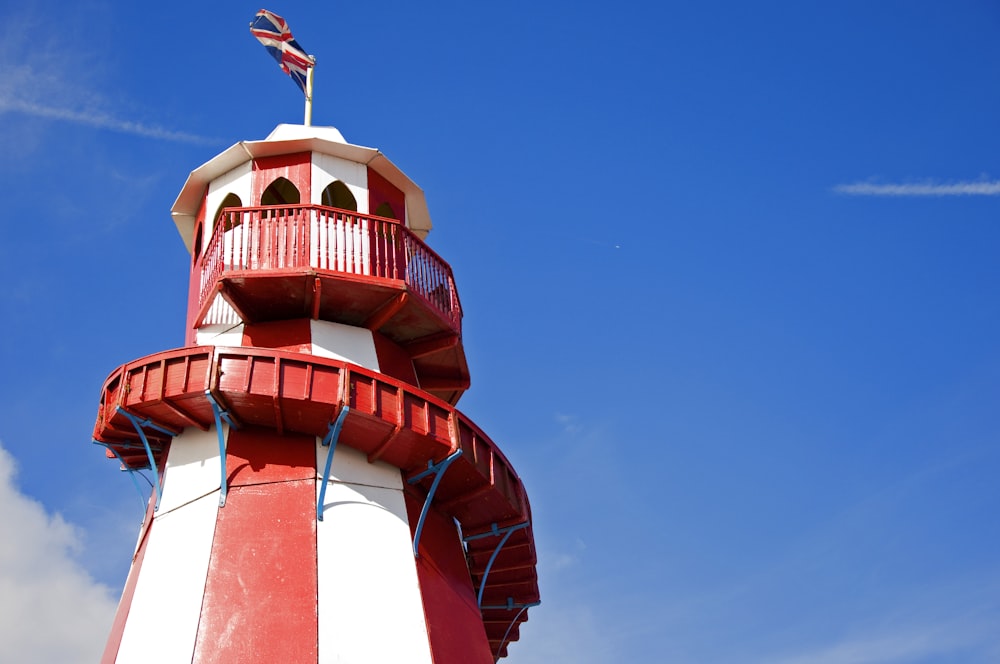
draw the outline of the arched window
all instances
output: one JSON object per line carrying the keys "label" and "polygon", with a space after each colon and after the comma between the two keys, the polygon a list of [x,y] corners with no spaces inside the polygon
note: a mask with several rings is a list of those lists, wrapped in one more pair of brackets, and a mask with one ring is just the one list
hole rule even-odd
{"label": "arched window", "polygon": [[[212,220],[213,224],[218,222],[224,209],[229,208],[236,208],[243,207],[240,197],[234,193],[228,193],[218,207]],[[222,221],[225,232],[242,223],[239,215],[231,214],[227,214],[225,219]]]}
{"label": "arched window", "polygon": [[201,254],[202,248],[203,223],[199,222],[197,225],[192,251],[192,262],[196,263]]}
{"label": "arched window", "polygon": [[389,203],[383,201],[376,209],[374,213],[376,216],[388,218],[393,219],[398,219],[394,211]]}
{"label": "arched window", "polygon": [[324,189],[321,195],[321,205],[331,207],[357,212],[357,202],[350,190],[344,183],[338,180],[331,183]]}
{"label": "arched window", "polygon": [[270,184],[264,191],[261,196],[260,206],[276,206],[298,204],[300,201],[300,194],[298,190],[292,182],[285,178],[279,177]]}

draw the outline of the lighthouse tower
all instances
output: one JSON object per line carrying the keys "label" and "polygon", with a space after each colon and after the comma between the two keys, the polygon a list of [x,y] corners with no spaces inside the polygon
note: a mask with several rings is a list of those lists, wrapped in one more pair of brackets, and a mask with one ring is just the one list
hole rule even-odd
{"label": "lighthouse tower", "polygon": [[[496,444],[455,406],[470,382],[462,341],[460,302],[449,265],[424,243],[431,225],[422,191],[378,150],[350,144],[334,128],[282,124],[263,141],[240,142],[191,172],[173,207],[173,219],[191,255],[185,346],[125,363],[103,385],[94,437],[134,480],[147,507],[129,573],[102,662],[193,662],[491,663],[502,657],[539,598],[530,508],[521,480]],[[148,499],[136,477],[140,470],[153,487]]]}

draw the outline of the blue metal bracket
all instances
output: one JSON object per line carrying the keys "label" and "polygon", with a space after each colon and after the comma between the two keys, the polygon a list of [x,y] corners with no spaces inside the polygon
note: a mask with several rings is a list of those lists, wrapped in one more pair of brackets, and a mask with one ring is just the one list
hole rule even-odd
{"label": "blue metal bracket", "polygon": [[493,606],[481,607],[481,609],[508,610],[512,610],[515,608],[519,608],[518,612],[511,621],[500,642],[500,646],[497,650],[498,655],[494,660],[495,664],[499,661],[499,654],[507,644],[508,638],[511,630],[521,615],[528,609],[540,605],[540,601],[523,604],[515,604],[512,598],[508,596],[507,605],[503,606]]}
{"label": "blue metal bracket", "polygon": [[515,603],[512,597],[507,597],[507,604],[497,605],[488,605],[478,607],[482,610],[512,610],[516,609],[525,610],[540,605],[540,601],[522,604]]}
{"label": "blue metal bracket", "polygon": [[154,488],[156,496],[154,507],[154,512],[158,510],[162,494],[162,483],[150,445],[142,427],[147,427],[168,435],[173,437],[180,433],[155,423],[149,418],[141,419],[126,410],[120,406],[116,406],[116,412],[125,416],[132,424],[139,436],[146,452],[150,468],[154,476]]}
{"label": "blue metal bracket", "polygon": [[92,438],[93,444],[99,445],[111,451],[120,462],[122,467],[122,471],[127,472],[139,496],[141,510],[145,514],[147,497],[143,493],[135,476],[140,471],[128,467],[121,455],[109,444]]}
{"label": "blue metal bracket", "polygon": [[409,479],[407,483],[412,484],[417,482],[431,474],[435,475],[434,479],[426,497],[420,514],[414,536],[413,547],[413,551],[414,557],[419,557],[418,548],[423,526],[431,503],[440,481],[444,473],[448,468],[452,462],[462,455],[462,448],[459,449],[435,465],[432,461],[428,461],[428,469]]}
{"label": "blue metal bracket", "polygon": [[332,462],[343,424],[350,409],[348,405],[343,405],[335,422],[329,424],[327,433],[322,440],[322,445],[331,447],[326,460],[317,506],[317,520],[322,521],[324,512],[324,503],[326,490],[332,466]]}
{"label": "blue metal bracket", "polygon": [[205,394],[213,409],[215,424],[219,445],[220,467],[220,492],[219,507],[225,506],[228,488],[225,437],[222,425],[223,420],[228,423],[231,429],[239,429],[234,420],[226,410],[224,410],[212,394],[210,390],[206,390]]}
{"label": "blue metal bracket", "polygon": [[477,603],[482,609],[482,600],[488,577],[492,567],[500,551],[513,533],[530,525],[530,521],[526,521],[519,524],[503,528],[498,529],[496,523],[492,524],[491,530],[488,532],[470,536],[464,538],[465,543],[482,538],[502,535],[502,538],[495,548],[484,571],[477,597]]}

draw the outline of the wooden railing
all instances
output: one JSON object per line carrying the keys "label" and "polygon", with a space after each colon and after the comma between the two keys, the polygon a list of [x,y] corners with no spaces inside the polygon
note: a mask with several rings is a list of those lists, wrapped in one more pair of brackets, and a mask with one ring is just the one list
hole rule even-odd
{"label": "wooden railing", "polygon": [[399,221],[314,204],[258,207],[225,208],[216,221],[211,239],[197,264],[200,271],[199,310],[212,295],[219,278],[229,271],[259,270],[263,271],[304,268],[406,282],[408,289],[422,297],[457,328],[461,321],[461,309],[450,266]]}

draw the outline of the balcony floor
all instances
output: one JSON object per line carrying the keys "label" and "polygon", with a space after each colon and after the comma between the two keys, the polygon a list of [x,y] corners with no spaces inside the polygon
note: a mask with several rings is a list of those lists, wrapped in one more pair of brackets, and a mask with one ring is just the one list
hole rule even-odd
{"label": "balcony floor", "polygon": [[324,271],[308,268],[265,271],[227,271],[218,279],[218,289],[247,324],[307,317],[372,329],[382,334],[411,355],[418,380],[422,388],[449,403],[456,403],[470,384],[470,376],[459,327],[446,320],[434,306],[417,293],[410,291],[403,281]]}

